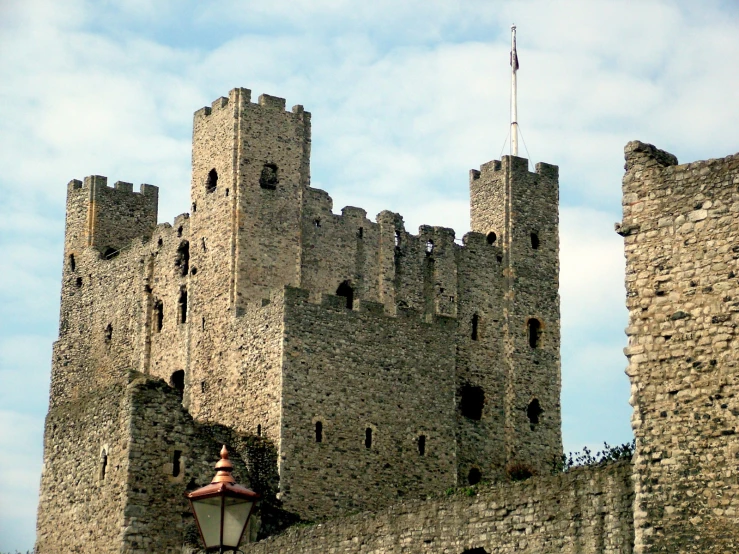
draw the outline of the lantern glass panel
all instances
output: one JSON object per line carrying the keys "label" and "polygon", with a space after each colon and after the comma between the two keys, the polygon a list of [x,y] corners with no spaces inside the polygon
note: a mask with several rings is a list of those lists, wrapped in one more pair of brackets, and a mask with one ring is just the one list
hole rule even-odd
{"label": "lantern glass panel", "polygon": [[224,535],[223,542],[224,546],[237,547],[248,518],[250,514],[253,502],[238,498],[225,497],[224,521],[223,530]]}
{"label": "lantern glass panel", "polygon": [[221,497],[213,497],[200,500],[193,500],[192,503],[202,533],[206,548],[208,548],[220,546],[220,541]]}

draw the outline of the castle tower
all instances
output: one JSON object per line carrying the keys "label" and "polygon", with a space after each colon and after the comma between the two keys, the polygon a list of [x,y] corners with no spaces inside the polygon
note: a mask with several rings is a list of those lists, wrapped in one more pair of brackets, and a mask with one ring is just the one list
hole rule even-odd
{"label": "castle tower", "polygon": [[[487,242],[502,249],[501,268],[503,283],[501,334],[498,339],[503,341],[502,351],[497,353],[498,359],[489,358],[482,379],[490,389],[504,392],[494,400],[503,404],[495,407],[502,413],[504,424],[505,462],[526,464],[540,471],[561,454],[560,365],[559,254],[558,215],[558,166],[541,163],[537,164],[535,173],[528,172],[528,160],[512,156],[504,156],[502,160],[486,163],[470,175],[471,221],[472,231],[485,234]],[[480,447],[461,443],[460,450]]]}

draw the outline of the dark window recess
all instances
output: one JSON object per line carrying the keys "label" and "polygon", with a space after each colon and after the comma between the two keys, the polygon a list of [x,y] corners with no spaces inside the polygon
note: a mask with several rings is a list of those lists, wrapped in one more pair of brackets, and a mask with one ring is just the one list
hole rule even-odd
{"label": "dark window recess", "polygon": [[372,445],[373,434],[372,429],[368,427],[365,431],[365,440],[364,444],[367,449],[371,449]]}
{"label": "dark window recess", "polygon": [[187,291],[185,287],[181,288],[178,303],[179,319],[181,324],[187,323],[187,304],[188,300]]}
{"label": "dark window recess", "polygon": [[182,236],[183,231],[183,227],[181,226],[179,226],[177,230],[177,236],[180,237]]}
{"label": "dark window recess", "polygon": [[313,221],[313,226],[316,228],[320,228],[321,226],[321,222],[318,218]]}
{"label": "dark window recess", "polygon": [[76,263],[74,254],[70,254],[68,258],[69,262],[69,267],[71,271],[75,271],[76,269]]}
{"label": "dark window recess", "polygon": [[195,213],[197,209],[197,207],[196,203],[192,203],[192,212]]}
{"label": "dark window recess", "polygon": [[544,412],[538,400],[539,399],[534,398],[527,407],[526,412],[528,418],[530,423],[531,430],[534,430],[536,425],[539,424],[541,415]]}
{"label": "dark window recess", "polygon": [[353,309],[353,303],[354,291],[348,281],[343,281],[339,286],[336,293],[337,296],[346,297],[346,309]]}
{"label": "dark window recess", "polygon": [[200,385],[201,391],[201,393],[205,393],[206,391],[206,385],[205,381],[201,381]]}
{"label": "dark window recess", "polygon": [[104,252],[103,255],[104,259],[108,259],[108,260],[116,257],[119,255],[120,251],[115,249],[111,247],[107,247]]}
{"label": "dark window recess", "polygon": [[323,434],[323,429],[322,422],[318,420],[315,424],[315,442],[320,443],[322,442]]}
{"label": "dark window recess", "polygon": [[276,165],[272,163],[265,163],[262,170],[259,183],[261,188],[271,190],[275,190],[279,181],[278,174],[278,169]]}
{"label": "dark window recess", "polygon": [[109,323],[106,327],[104,333],[105,343],[110,343],[112,339],[112,335],[113,331],[112,324]]}
{"label": "dark window recess", "polygon": [[203,252],[207,252],[206,241],[205,237],[202,237],[201,240],[202,248]]}
{"label": "dark window recess", "polygon": [[189,243],[187,240],[183,240],[178,247],[176,254],[175,261],[175,267],[179,268],[180,274],[182,276],[187,276],[189,269]]}
{"label": "dark window recess", "polygon": [[482,416],[482,412],[485,400],[485,393],[481,387],[465,384],[460,390],[460,410],[463,416],[472,420],[480,420]]}
{"label": "dark window recess", "polygon": [[489,554],[484,548],[480,547],[477,548],[469,549],[463,551],[462,554]]}
{"label": "dark window recess", "polygon": [[153,324],[155,332],[161,332],[163,325],[163,303],[159,300],[155,300],[153,307],[153,313],[154,319]]}
{"label": "dark window recess", "polygon": [[474,485],[478,484],[481,480],[482,475],[480,469],[476,467],[472,467],[468,473],[468,481],[469,485]]}
{"label": "dark window recess", "polygon": [[229,195],[229,188],[226,188],[225,191],[225,196],[228,197]]}
{"label": "dark window recess", "polygon": [[496,233],[491,231],[486,235],[487,244],[492,245],[494,245],[497,239],[497,237]]}
{"label": "dark window recess", "polygon": [[163,245],[163,239],[160,237],[157,242],[157,246],[160,247]]}
{"label": "dark window recess", "polygon": [[541,324],[539,320],[534,318],[528,319],[527,326],[528,342],[530,347],[533,349],[540,347],[541,337]]}
{"label": "dark window recess", "polygon": [[105,479],[107,467],[108,458],[107,453],[105,450],[103,450],[101,456],[100,475],[100,479],[103,480]]}
{"label": "dark window recess", "polygon": [[503,259],[503,256],[499,254],[499,255],[496,256],[496,259],[498,263],[502,263]]}
{"label": "dark window recess", "polygon": [[426,243],[425,251],[427,255],[431,255],[433,252],[434,248],[434,244],[433,240],[428,240]]}
{"label": "dark window recess", "polygon": [[401,232],[398,230],[395,231],[394,240],[394,244],[396,248],[400,247],[401,243]]}
{"label": "dark window recess", "polygon": [[182,451],[178,450],[174,450],[172,461],[172,476],[177,478],[180,474],[181,468],[181,459]]}
{"label": "dark window recess", "polygon": [[81,288],[83,284],[83,280],[82,277],[77,277],[75,281],[75,285],[77,288]]}
{"label": "dark window recess", "polygon": [[539,238],[537,233],[536,233],[531,232],[530,237],[531,245],[532,249],[538,249],[540,244]]}
{"label": "dark window recess", "polygon": [[426,446],[426,436],[421,434],[418,438],[418,452],[420,456],[425,456]]}
{"label": "dark window recess", "polygon": [[472,318],[472,322],[471,320],[472,325],[471,338],[472,340],[477,341],[478,337],[479,317],[477,313],[475,313]]}
{"label": "dark window recess", "polygon": [[218,180],[218,176],[217,172],[214,168],[209,171],[206,181],[205,188],[207,193],[213,193],[216,189]]}
{"label": "dark window recess", "polygon": [[173,372],[171,376],[170,383],[172,387],[178,391],[183,392],[185,384],[184,379],[185,381],[185,374],[184,370],[178,370]]}
{"label": "dark window recess", "polygon": [[359,227],[357,235],[359,239],[363,239],[363,227]]}
{"label": "dark window recess", "polygon": [[262,434],[262,428],[261,424],[258,424],[257,427],[257,436],[261,436]]}

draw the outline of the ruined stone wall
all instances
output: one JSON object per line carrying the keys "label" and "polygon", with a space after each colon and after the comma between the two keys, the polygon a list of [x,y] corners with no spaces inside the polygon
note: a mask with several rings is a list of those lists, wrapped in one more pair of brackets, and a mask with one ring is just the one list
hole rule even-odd
{"label": "ruined stone wall", "polygon": [[301,289],[285,289],[285,345],[282,397],[282,432],[280,446],[280,470],[281,496],[286,508],[310,519],[383,506],[404,497],[422,497],[455,485],[456,479],[454,420],[454,344],[452,338],[456,321],[442,316],[424,321],[418,311],[401,309],[396,317],[385,316],[382,304],[359,300],[350,311],[344,298],[326,295],[320,305],[308,302],[309,292]]}
{"label": "ruined stone wall", "polygon": [[285,554],[298,553],[305,554],[330,552],[341,553],[431,553],[462,554],[466,552],[494,554],[522,553],[541,554],[569,554],[592,553],[627,554],[632,552],[633,538],[631,466],[627,461],[605,467],[577,469],[557,476],[534,478],[524,482],[479,487],[476,496],[457,495],[426,501],[404,502],[377,513],[364,513],[314,526],[290,529],[285,534],[243,547],[244,551],[251,554],[280,552]]}
{"label": "ruined stone wall", "polygon": [[623,221],[616,229],[625,238],[627,305],[629,312],[628,374],[632,384],[633,425],[637,448],[634,460],[636,552],[732,552],[738,548],[737,511],[739,504],[737,418],[739,411],[737,371],[736,329],[738,317],[739,231],[739,155],[681,165],[673,155],[637,141],[625,145],[626,171],[623,181]]}

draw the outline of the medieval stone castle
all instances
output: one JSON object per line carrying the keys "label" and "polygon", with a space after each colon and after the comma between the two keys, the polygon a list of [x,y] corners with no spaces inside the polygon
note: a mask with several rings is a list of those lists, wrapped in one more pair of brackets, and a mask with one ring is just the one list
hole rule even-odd
{"label": "medieval stone castle", "polygon": [[[735,333],[739,315],[739,156],[679,166],[675,157],[637,141],[627,144],[623,222],[617,227],[626,242],[629,361],[637,450],[633,461],[551,475],[552,462],[561,456],[558,260],[558,168],[508,156],[470,171],[471,229],[458,245],[453,229],[422,226],[416,235],[406,231],[401,216],[384,210],[372,222],[363,209],[348,206],[335,215],[327,192],[310,187],[310,114],[299,105],[286,112],[284,99],[262,95],[255,104],[248,89],[236,89],[194,115],[190,213],[157,225],[158,188],[91,177],[68,184],[60,331],[55,347],[38,520],[37,552],[180,553],[198,548],[185,492],[209,483],[221,444],[229,444],[238,479],[264,496],[251,526],[248,552],[430,552],[487,554],[517,552],[733,552],[739,549],[739,420]],[[536,476],[523,482],[508,482],[513,466]],[[480,483],[472,496],[438,493]]]}

